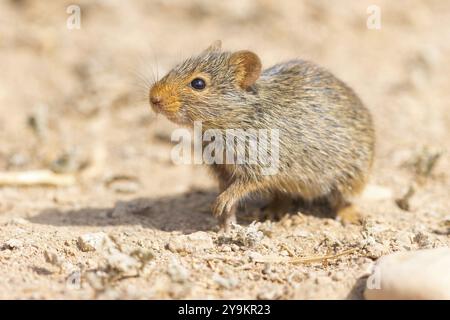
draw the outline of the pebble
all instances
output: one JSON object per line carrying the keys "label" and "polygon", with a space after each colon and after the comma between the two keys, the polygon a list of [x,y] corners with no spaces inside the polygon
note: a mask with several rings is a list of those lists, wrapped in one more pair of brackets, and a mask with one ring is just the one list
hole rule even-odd
{"label": "pebble", "polygon": [[235,278],[227,278],[223,277],[218,274],[213,274],[212,279],[216,284],[225,289],[231,289],[237,287],[238,283],[239,285],[239,280]]}
{"label": "pebble", "polygon": [[247,254],[248,257],[250,261],[254,262],[255,261],[260,261],[264,258],[263,257],[260,253],[252,251],[249,251]]}
{"label": "pebble", "polygon": [[374,259],[378,258],[385,254],[388,250],[388,247],[385,245],[376,241],[373,237],[370,237],[362,241],[361,246],[365,249],[367,257]]}
{"label": "pebble", "polygon": [[395,239],[397,243],[402,249],[411,250],[411,246],[412,244],[411,239],[413,238],[413,234],[408,232],[402,232],[398,234]]}
{"label": "pebble", "polygon": [[187,235],[183,235],[172,237],[169,241],[167,245],[167,249],[174,253],[178,253],[183,252],[190,253],[202,251],[214,248],[214,244],[212,239],[210,235],[205,232],[200,231]]}
{"label": "pebble", "polygon": [[3,247],[3,248],[12,250],[21,248],[23,245],[23,241],[19,239],[13,239],[15,238],[7,240],[4,244]]}
{"label": "pebble", "polygon": [[112,252],[106,256],[107,264],[109,269],[113,270],[121,274],[128,274],[135,273],[139,269],[141,265],[139,261],[133,257],[130,256],[117,250],[112,250]]}
{"label": "pebble", "polygon": [[59,267],[62,265],[62,261],[61,259],[56,252],[48,250],[47,249],[44,253],[44,255],[46,262]]}
{"label": "pebble", "polygon": [[379,259],[367,281],[364,297],[367,299],[442,299],[446,300],[450,299],[450,248],[442,247],[443,248],[428,249],[405,252],[399,252],[384,256]]}
{"label": "pebble", "polygon": [[427,249],[432,248],[432,242],[427,234],[422,232],[419,232],[414,236],[413,241],[422,249]]}
{"label": "pebble", "polygon": [[232,250],[230,246],[226,245],[225,245],[221,247],[221,251],[224,252],[231,252]]}
{"label": "pebble", "polygon": [[178,282],[182,283],[188,280],[190,276],[190,273],[188,269],[187,269],[182,265],[175,259],[173,259],[171,263],[170,263],[168,267],[167,272],[170,277],[174,282]]}
{"label": "pebble", "polygon": [[112,241],[108,236],[108,235],[103,232],[99,232],[95,233],[91,233],[85,234],[79,237],[77,243],[80,250],[84,252],[95,251],[105,247],[109,247],[114,246],[113,242]]}
{"label": "pebble", "polygon": [[241,226],[236,224],[232,224],[232,238],[235,243],[243,246],[252,247],[259,243],[264,237],[264,235],[259,229],[260,223],[253,222],[246,227]]}

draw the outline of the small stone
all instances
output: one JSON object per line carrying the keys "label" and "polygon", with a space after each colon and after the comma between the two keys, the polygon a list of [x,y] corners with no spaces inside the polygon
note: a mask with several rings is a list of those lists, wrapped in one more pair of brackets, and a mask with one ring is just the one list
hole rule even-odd
{"label": "small stone", "polygon": [[251,251],[247,253],[247,255],[250,261],[254,262],[255,261],[261,261],[263,257],[260,253]]}
{"label": "small stone", "polygon": [[230,246],[226,245],[225,245],[221,247],[221,251],[224,252],[231,252],[232,250]]}
{"label": "small stone", "polygon": [[62,263],[61,259],[60,258],[57,254],[56,252],[46,250],[44,253],[44,255],[46,262],[58,267],[61,267]]}
{"label": "small stone", "polygon": [[174,253],[179,252],[185,252],[190,253],[202,251],[214,248],[214,244],[212,239],[210,235],[205,232],[200,231],[187,235],[183,235],[170,238],[168,245],[167,243],[167,248]]}
{"label": "small stone", "polygon": [[108,236],[108,235],[103,232],[100,232],[96,233],[91,233],[85,234],[79,237],[77,242],[78,244],[79,249],[84,252],[95,251],[100,249],[104,247],[109,247],[114,246],[113,242],[112,241]]}
{"label": "small stone", "polygon": [[240,247],[239,246],[235,244],[231,244],[230,246],[232,251],[234,252],[238,252],[240,249]]}
{"label": "small stone", "polygon": [[368,278],[364,295],[366,299],[431,299],[446,300],[450,299],[450,256],[450,248],[442,247],[443,248],[428,249],[406,252],[399,252],[382,257],[377,261],[372,273]]}
{"label": "small stone", "polygon": [[67,272],[68,272],[68,275],[66,279],[66,287],[69,289],[76,290],[80,290],[81,288],[81,276],[82,278],[81,272],[79,269],[75,268],[70,269],[66,269],[62,268]]}
{"label": "small stone", "polygon": [[236,224],[232,224],[232,238],[236,244],[243,245],[243,246],[252,247],[259,243],[264,237],[264,235],[259,229],[260,223],[252,222],[249,226],[245,227]]}
{"label": "small stone", "polygon": [[169,265],[167,271],[168,274],[173,281],[182,283],[189,279],[190,273],[188,269],[187,269],[177,261],[174,258],[171,263]]}
{"label": "small stone", "polygon": [[225,289],[231,289],[235,288],[239,284],[239,280],[235,278],[226,278],[221,276],[217,274],[214,274],[212,278],[213,281],[221,287]]}
{"label": "small stone", "polygon": [[130,274],[135,273],[141,267],[141,263],[136,259],[128,255],[117,250],[111,250],[111,253],[106,256],[107,263],[108,269],[113,270],[120,274]]}
{"label": "small stone", "polygon": [[270,264],[269,263],[265,263],[264,266],[263,270],[262,271],[263,274],[267,275],[271,273],[272,273],[272,268]]}
{"label": "small stone", "polygon": [[384,254],[388,251],[388,249],[384,244],[377,242],[375,238],[371,236],[367,236],[364,240],[362,240],[360,244],[362,248],[363,247],[367,254],[367,257],[375,259],[378,258]]}
{"label": "small stone", "polygon": [[402,249],[411,250],[411,244],[412,234],[407,232],[402,232],[395,239],[397,243]]}
{"label": "small stone", "polygon": [[19,239],[13,239],[15,238],[7,240],[4,244],[2,248],[12,250],[21,248],[23,245],[23,241]]}
{"label": "small stone", "polygon": [[428,235],[422,232],[417,232],[419,233],[416,233],[413,239],[414,242],[422,249],[428,249],[432,247],[432,243],[430,240]]}

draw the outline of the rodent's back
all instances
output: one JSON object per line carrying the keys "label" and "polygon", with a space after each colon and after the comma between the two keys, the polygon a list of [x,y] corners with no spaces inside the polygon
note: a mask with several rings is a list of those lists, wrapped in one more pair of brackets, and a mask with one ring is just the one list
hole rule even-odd
{"label": "rodent's back", "polygon": [[307,190],[311,197],[323,195],[335,189],[348,194],[356,193],[364,184],[372,164],[374,144],[374,134],[371,116],[361,101],[349,87],[326,70],[321,68],[310,62],[299,60],[294,60],[265,69],[254,86],[259,98],[258,108],[264,111],[255,112],[255,126],[280,129],[280,172],[276,178],[285,190],[292,189],[294,181],[300,181],[300,187]]}

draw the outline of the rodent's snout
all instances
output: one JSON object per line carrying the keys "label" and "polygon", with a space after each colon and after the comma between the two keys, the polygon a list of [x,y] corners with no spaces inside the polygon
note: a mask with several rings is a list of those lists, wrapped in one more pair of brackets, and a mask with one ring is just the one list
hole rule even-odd
{"label": "rodent's snout", "polygon": [[158,90],[158,86],[153,86],[150,91],[149,93],[149,97],[150,103],[155,112],[161,112],[164,106],[165,102],[163,97],[159,89]]}
{"label": "rodent's snout", "polygon": [[160,108],[162,104],[162,97],[161,97],[157,95],[150,95],[150,100],[151,104],[155,107]]}
{"label": "rodent's snout", "polygon": [[178,111],[181,106],[181,103],[178,99],[176,92],[172,89],[172,87],[164,83],[157,83],[150,89],[149,96],[149,101],[152,108],[156,113],[161,113],[165,115],[170,119],[175,119],[176,115]]}

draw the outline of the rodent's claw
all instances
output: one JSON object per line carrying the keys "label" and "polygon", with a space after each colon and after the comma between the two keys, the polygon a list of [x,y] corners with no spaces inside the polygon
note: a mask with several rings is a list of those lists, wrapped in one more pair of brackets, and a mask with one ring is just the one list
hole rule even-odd
{"label": "rodent's claw", "polygon": [[212,212],[214,216],[218,218],[219,217],[226,215],[230,212],[231,212],[233,205],[232,201],[231,201],[227,199],[223,199],[219,196],[214,202],[212,206]]}
{"label": "rodent's claw", "polygon": [[217,218],[223,215],[225,206],[225,203],[218,198],[217,198],[212,205],[212,212],[214,216],[215,217]]}

